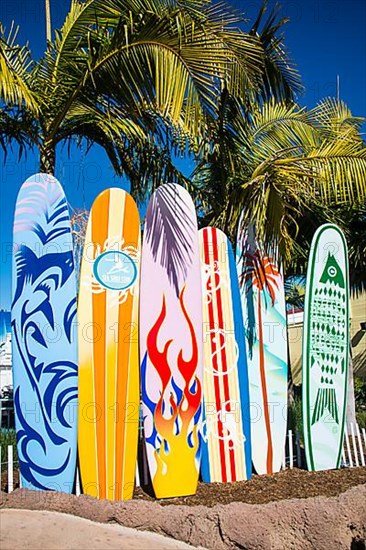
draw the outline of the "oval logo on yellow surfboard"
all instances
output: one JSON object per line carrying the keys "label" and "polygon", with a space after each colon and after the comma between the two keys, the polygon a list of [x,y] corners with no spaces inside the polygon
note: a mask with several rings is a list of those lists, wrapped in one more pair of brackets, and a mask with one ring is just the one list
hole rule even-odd
{"label": "oval logo on yellow surfboard", "polygon": [[94,275],[101,286],[110,290],[114,290],[118,291],[127,289],[133,285],[137,277],[137,269],[134,262],[126,253],[119,251],[107,251],[99,255],[94,264],[93,269]]}

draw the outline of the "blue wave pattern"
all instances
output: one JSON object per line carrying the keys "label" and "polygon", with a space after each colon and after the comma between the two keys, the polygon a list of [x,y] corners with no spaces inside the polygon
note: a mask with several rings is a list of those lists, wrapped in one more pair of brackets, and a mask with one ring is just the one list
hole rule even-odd
{"label": "blue wave pattern", "polygon": [[77,373],[76,283],[70,223],[66,199],[58,180],[45,174],[38,174],[25,181],[18,195],[14,221],[13,296],[12,310],[14,401],[19,461],[23,487],[32,489],[61,491],[69,493],[73,490],[76,464],[77,444]]}

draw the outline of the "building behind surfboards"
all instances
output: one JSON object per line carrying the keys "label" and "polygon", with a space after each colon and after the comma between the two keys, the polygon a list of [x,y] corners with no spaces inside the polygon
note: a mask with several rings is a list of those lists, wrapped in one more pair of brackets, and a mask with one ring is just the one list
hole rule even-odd
{"label": "building behind surfboards", "polygon": [[11,368],[12,364],[11,357],[11,315],[9,311],[0,310],[0,395],[1,395],[3,388],[8,386],[12,386],[12,373]]}
{"label": "building behind surfboards", "polygon": [[[351,296],[350,304],[351,316],[351,340],[354,376],[366,379],[366,291],[357,295]],[[299,386],[302,382],[302,344],[303,322],[303,310],[292,309],[288,311],[288,336],[290,357],[290,361],[293,383]]]}
{"label": "building behind surfboards", "polygon": [[12,393],[13,384],[12,375],[12,364],[11,341],[11,315],[9,311],[0,310],[0,428],[14,428],[14,419]]}

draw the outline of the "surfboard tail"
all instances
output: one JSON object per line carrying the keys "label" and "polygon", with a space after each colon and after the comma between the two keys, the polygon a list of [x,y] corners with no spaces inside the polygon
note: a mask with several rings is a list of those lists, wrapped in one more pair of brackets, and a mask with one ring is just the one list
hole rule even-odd
{"label": "surfboard tail", "polygon": [[313,425],[321,419],[325,411],[328,410],[329,414],[338,425],[339,421],[338,407],[336,397],[336,393],[334,388],[319,388],[317,394],[311,425]]}

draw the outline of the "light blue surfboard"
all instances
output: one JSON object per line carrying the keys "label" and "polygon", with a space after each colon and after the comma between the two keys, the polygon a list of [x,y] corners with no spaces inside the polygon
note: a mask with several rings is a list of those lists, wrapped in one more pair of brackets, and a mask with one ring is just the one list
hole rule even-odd
{"label": "light blue surfboard", "polygon": [[73,488],[75,474],[77,450],[77,374],[76,285],[71,228],[67,202],[61,185],[54,177],[44,174],[36,174],[25,181],[19,192],[15,209],[13,242],[14,246],[13,266],[12,338],[14,402],[18,452],[22,486],[29,489],[54,490],[70,493]]}
{"label": "light blue surfboard", "polygon": [[287,388],[288,370],[286,312],[283,275],[282,270],[278,265],[278,254],[275,248],[267,255],[257,239],[254,226],[247,226],[242,217],[239,222],[236,253],[237,265],[240,286],[246,342],[249,382],[252,460],[255,471],[260,475],[278,472],[282,466],[286,437],[287,415]]}

